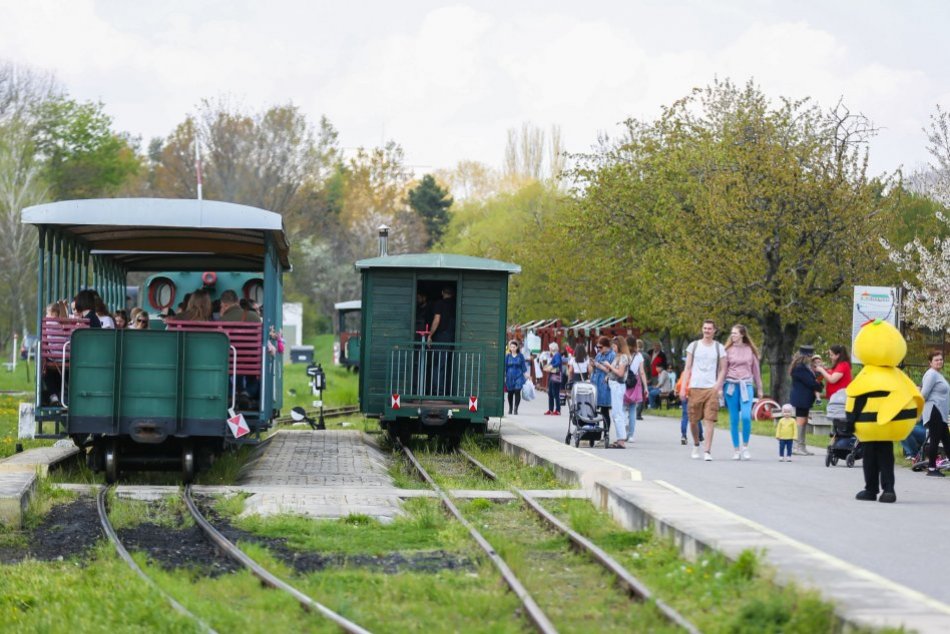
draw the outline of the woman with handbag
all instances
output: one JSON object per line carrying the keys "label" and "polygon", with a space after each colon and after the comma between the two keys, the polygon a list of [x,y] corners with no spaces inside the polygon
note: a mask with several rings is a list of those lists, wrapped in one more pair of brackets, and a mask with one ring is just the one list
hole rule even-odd
{"label": "woman with handbag", "polygon": [[509,349],[505,357],[505,387],[507,391],[508,409],[508,414],[518,414],[522,393],[528,371],[528,362],[520,351],[518,341],[513,340],[508,345]]}
{"label": "woman with handbag", "polygon": [[611,395],[609,387],[608,372],[611,364],[615,358],[615,354],[611,348],[609,339],[605,336],[600,336],[596,343],[596,356],[590,364],[592,374],[590,379],[597,391],[597,406],[604,423],[607,434],[609,435],[611,419]]}
{"label": "woman with handbag", "polygon": [[629,335],[626,340],[631,356],[628,372],[625,377],[624,408],[627,418],[627,427],[626,442],[632,442],[637,420],[642,420],[642,409],[647,393],[647,380],[644,359],[642,352],[643,342]]}
{"label": "woman with handbag", "polygon": [[608,364],[595,365],[606,373],[611,399],[611,417],[616,430],[616,440],[608,446],[611,448],[625,448],[626,436],[626,423],[628,415],[624,410],[624,394],[626,390],[626,376],[630,361],[629,350],[626,341],[623,337],[616,336],[610,341],[611,349],[614,354],[614,360]]}
{"label": "woman with handbag", "polygon": [[549,350],[550,356],[543,369],[548,375],[547,388],[549,409],[545,413],[545,415],[561,415],[560,392],[563,374],[563,361],[559,349],[559,345],[555,342],[549,343]]}

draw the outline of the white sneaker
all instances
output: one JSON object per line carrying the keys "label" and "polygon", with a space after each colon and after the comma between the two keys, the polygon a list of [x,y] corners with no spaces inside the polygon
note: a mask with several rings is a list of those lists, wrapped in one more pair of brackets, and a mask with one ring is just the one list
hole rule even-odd
{"label": "white sneaker", "polygon": [[751,455],[749,451],[748,447],[744,447],[741,452],[741,459],[747,461],[751,459]]}
{"label": "white sneaker", "polygon": [[780,456],[778,460],[780,461],[778,462],[784,462],[785,460],[784,456]]}
{"label": "white sneaker", "polygon": [[736,461],[740,460],[740,452],[739,450],[735,450],[733,455],[732,460]]}
{"label": "white sneaker", "polygon": [[704,461],[712,461],[712,457],[710,453],[709,452],[705,452],[704,455]]}
{"label": "white sneaker", "polygon": [[690,455],[691,459],[698,459],[700,456],[700,451],[699,446],[693,446],[692,450]]}

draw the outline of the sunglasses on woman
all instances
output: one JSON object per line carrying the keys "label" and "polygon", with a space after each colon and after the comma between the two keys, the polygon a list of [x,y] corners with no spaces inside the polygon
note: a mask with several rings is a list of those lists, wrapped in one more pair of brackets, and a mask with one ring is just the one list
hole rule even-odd
{"label": "sunglasses on woman", "polygon": [[142,324],[147,324],[148,322],[148,320],[144,319],[136,319],[136,322]]}

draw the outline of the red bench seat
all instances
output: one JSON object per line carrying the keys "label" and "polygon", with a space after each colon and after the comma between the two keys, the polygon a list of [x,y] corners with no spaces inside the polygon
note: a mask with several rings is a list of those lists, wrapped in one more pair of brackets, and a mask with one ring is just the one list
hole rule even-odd
{"label": "red bench seat", "polygon": [[88,321],[83,318],[57,318],[45,317],[42,322],[41,330],[40,349],[41,368],[45,370],[50,365],[61,370],[69,367],[70,350],[68,346],[63,352],[64,345],[70,340],[72,332],[81,328],[88,328]]}
{"label": "red bench seat", "polygon": [[[261,373],[262,335],[262,323],[249,322],[215,321],[186,321],[170,319],[166,322],[166,329],[172,331],[224,332],[229,338],[231,344],[237,351],[237,374],[242,375],[259,377]],[[229,355],[229,372],[234,372],[233,357]]]}

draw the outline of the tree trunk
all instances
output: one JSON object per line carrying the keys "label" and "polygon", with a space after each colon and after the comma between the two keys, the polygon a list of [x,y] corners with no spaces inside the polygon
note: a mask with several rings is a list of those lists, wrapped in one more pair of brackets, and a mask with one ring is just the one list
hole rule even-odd
{"label": "tree trunk", "polygon": [[800,325],[796,323],[790,323],[782,324],[780,317],[774,314],[769,314],[761,323],[764,338],[762,350],[764,365],[768,365],[770,369],[770,376],[769,395],[781,404],[788,401],[790,389],[788,370],[789,364],[794,352],[800,330]]}

